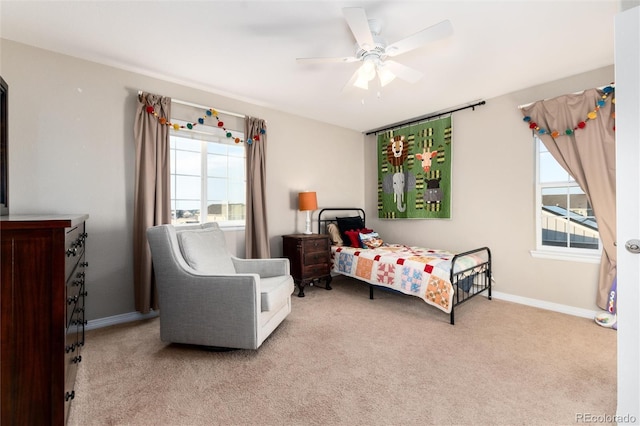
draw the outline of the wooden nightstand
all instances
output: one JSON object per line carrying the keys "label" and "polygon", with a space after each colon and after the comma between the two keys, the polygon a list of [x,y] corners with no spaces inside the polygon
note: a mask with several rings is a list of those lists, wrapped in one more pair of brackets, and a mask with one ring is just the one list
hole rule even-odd
{"label": "wooden nightstand", "polygon": [[325,279],[325,289],[330,290],[332,289],[330,285],[332,278],[330,274],[330,245],[329,236],[324,234],[293,234],[283,236],[283,253],[290,261],[292,276],[299,289],[298,297],[304,297],[304,286],[308,283],[312,283],[317,280]]}

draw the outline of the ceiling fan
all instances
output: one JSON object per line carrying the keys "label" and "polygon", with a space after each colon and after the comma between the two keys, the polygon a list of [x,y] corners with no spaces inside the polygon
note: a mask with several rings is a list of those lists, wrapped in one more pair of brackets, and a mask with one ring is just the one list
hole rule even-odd
{"label": "ceiling fan", "polygon": [[410,83],[416,82],[424,75],[419,71],[387,58],[397,56],[423,46],[428,43],[448,37],[454,32],[450,20],[445,20],[391,44],[387,44],[386,40],[380,36],[381,25],[380,21],[373,19],[369,20],[364,9],[353,7],[343,8],[343,15],[356,40],[356,51],[354,56],[327,58],[297,58],[298,63],[362,62],[361,66],[355,72],[345,87],[355,86],[367,90],[369,83],[377,74],[382,88],[397,77]]}

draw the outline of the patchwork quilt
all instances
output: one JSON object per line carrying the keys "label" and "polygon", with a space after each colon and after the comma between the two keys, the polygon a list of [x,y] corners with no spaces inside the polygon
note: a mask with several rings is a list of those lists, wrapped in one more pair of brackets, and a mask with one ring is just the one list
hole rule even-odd
{"label": "patchwork quilt", "polygon": [[[454,289],[450,279],[451,262],[455,254],[447,251],[408,246],[396,244],[387,244],[374,249],[368,249],[332,246],[332,271],[358,279],[368,283],[393,289],[406,294],[419,297],[427,303],[436,307],[447,313],[451,312],[454,293]],[[465,256],[456,260],[454,273],[462,271],[482,263],[482,259],[475,256]]]}

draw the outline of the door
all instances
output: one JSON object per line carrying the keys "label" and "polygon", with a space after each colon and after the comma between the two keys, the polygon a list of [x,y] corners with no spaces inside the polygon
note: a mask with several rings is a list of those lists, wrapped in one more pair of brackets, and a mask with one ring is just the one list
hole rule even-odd
{"label": "door", "polygon": [[629,250],[624,246],[631,240],[640,240],[640,6],[617,14],[615,24],[616,130],[616,157],[617,257],[618,285],[617,289],[618,327],[618,375],[618,396],[617,415],[622,419],[619,423],[640,424],[640,255]]}

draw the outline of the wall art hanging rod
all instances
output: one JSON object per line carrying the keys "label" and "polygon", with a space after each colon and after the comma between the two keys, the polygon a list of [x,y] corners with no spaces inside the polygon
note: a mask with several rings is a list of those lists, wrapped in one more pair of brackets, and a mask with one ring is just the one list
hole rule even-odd
{"label": "wall art hanging rod", "polygon": [[365,135],[377,134],[408,125],[414,124],[432,119],[470,108],[474,110],[478,106],[485,105],[486,101],[482,100],[472,104],[457,108],[433,114],[429,115],[422,116],[393,124],[385,127],[372,130],[366,132]]}
{"label": "wall art hanging rod", "polygon": [[[211,107],[206,106],[193,103],[172,98],[171,101],[174,103],[186,106],[207,110],[211,108]],[[214,109],[220,113],[241,118],[245,118],[246,116],[242,114],[227,111],[216,108]],[[138,91],[138,97],[144,92],[141,90]]]}

